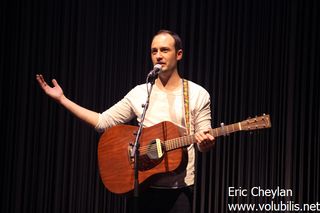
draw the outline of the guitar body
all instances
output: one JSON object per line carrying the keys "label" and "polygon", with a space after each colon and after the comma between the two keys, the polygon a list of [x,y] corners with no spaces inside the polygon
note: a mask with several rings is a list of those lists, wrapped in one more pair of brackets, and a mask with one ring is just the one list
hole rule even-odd
{"label": "guitar body", "polygon": [[[134,161],[130,156],[132,146],[135,140],[135,134],[138,130],[139,127],[127,125],[119,125],[105,131],[100,138],[98,148],[98,159],[101,178],[106,188],[110,191],[117,194],[126,194],[130,192],[134,189]],[[153,144],[155,139],[160,139],[160,141],[164,141],[180,137],[181,133],[179,127],[170,122],[166,121],[148,128],[144,128],[140,138],[139,179],[139,185],[145,186],[146,185],[156,178],[164,174],[164,173],[177,172],[185,168],[188,160],[187,157],[187,150],[184,148],[178,148],[169,152],[163,151],[163,155],[159,158],[153,159],[155,158],[150,159],[150,156],[145,153],[146,149],[152,150],[157,145]]]}
{"label": "guitar body", "polygon": [[[153,180],[158,177],[165,174],[179,172],[185,169],[188,161],[188,157],[186,147],[196,142],[193,134],[185,136],[179,127],[170,122],[166,121],[147,128],[143,129],[140,139],[140,155],[138,164],[139,172],[139,186],[145,186]],[[135,143],[135,135],[138,131],[138,127],[127,125],[120,125],[109,129],[104,132],[100,139],[98,147],[98,157],[100,173],[101,178],[106,188],[110,191],[117,194],[126,194],[130,192],[134,189],[134,160],[131,156],[132,145]],[[215,138],[239,131],[251,131],[271,127],[270,115],[264,115],[232,124],[219,127],[208,131]]]}

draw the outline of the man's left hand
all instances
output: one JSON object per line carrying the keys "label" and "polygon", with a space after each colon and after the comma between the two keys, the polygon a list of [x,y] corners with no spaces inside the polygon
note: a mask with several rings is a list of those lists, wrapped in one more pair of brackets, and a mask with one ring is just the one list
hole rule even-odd
{"label": "man's left hand", "polygon": [[207,151],[214,146],[215,142],[215,138],[210,134],[207,132],[209,131],[203,132],[202,131],[195,134],[195,138],[198,145],[199,151],[203,152]]}

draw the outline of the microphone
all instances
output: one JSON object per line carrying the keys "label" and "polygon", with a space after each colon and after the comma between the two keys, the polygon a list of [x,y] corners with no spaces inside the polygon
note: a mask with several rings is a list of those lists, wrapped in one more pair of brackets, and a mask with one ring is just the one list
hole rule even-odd
{"label": "microphone", "polygon": [[150,77],[155,78],[156,78],[158,74],[162,71],[162,66],[160,64],[156,64],[153,69],[153,70],[150,71],[147,77],[150,78]]}

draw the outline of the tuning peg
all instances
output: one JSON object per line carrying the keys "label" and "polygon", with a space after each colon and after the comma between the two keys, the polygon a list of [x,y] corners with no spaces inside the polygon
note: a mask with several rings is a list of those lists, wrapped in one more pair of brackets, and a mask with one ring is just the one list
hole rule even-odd
{"label": "tuning peg", "polygon": [[220,124],[223,136],[226,136],[226,132],[224,127],[224,123],[223,122],[221,123]]}

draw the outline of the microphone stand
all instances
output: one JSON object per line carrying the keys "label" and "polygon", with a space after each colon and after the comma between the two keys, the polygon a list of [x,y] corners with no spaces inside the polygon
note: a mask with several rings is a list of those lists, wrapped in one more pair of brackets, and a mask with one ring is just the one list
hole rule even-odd
{"label": "microphone stand", "polygon": [[[154,75],[148,75],[146,80],[147,90],[147,98],[146,103],[142,105],[143,111],[141,117],[141,121],[139,122],[139,126],[138,130],[136,134],[134,145],[133,145],[130,158],[134,158],[134,212],[136,213],[140,212],[138,210],[139,204],[138,206],[139,188],[139,158],[140,152],[139,154],[140,142],[140,138],[143,128],[143,124],[145,117],[149,104],[151,92],[156,79],[158,77],[158,73]],[[148,87],[148,83],[150,83],[150,88]]]}

